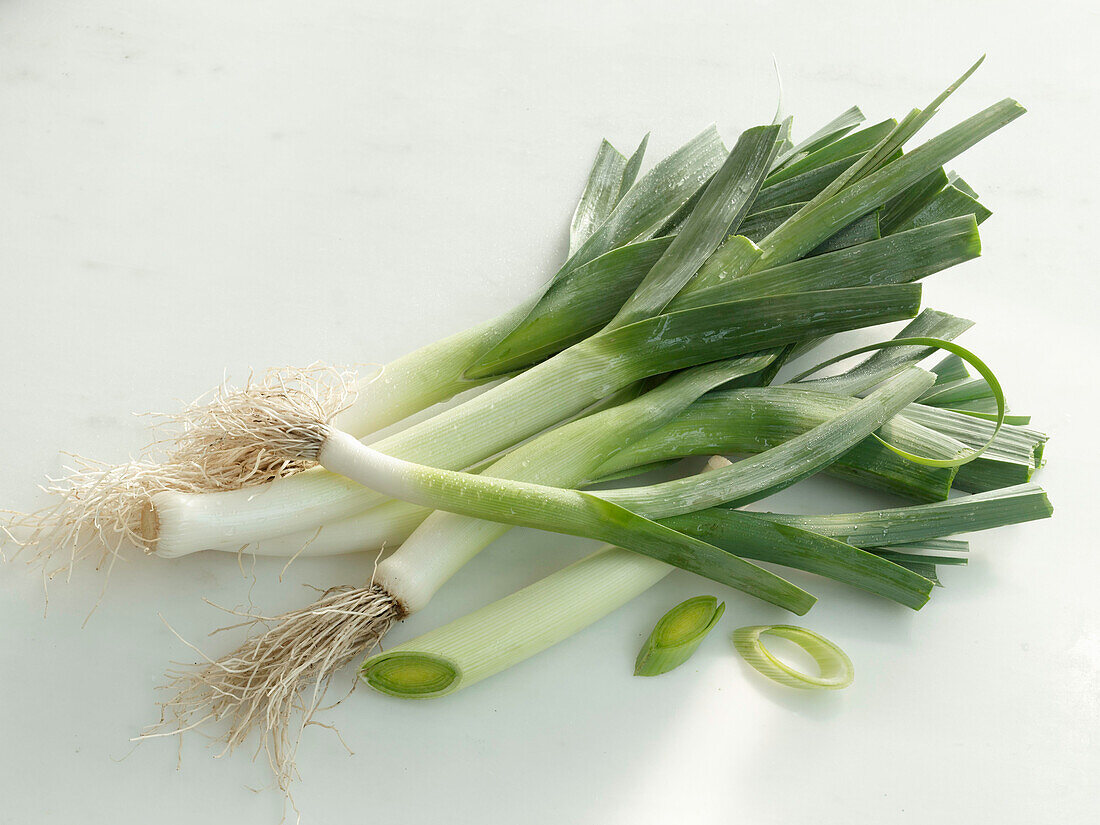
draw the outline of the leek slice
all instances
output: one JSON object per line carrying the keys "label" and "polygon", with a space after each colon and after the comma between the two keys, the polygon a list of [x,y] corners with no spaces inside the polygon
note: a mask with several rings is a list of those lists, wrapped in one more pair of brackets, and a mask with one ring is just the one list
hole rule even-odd
{"label": "leek slice", "polygon": [[690,658],[724,613],[725,603],[719,603],[714,596],[698,596],[687,600],[674,607],[661,617],[640,650],[635,663],[634,676],[654,676],[666,673],[680,666]]}
{"label": "leek slice", "polygon": [[[733,633],[734,645],[745,661],[758,671],[772,680],[789,687],[801,689],[842,689],[848,687],[854,679],[854,667],[849,657],[837,645],[814,632],[804,628],[788,625],[744,626]],[[817,676],[800,672],[773,655],[762,643],[760,636],[769,635],[790,641],[802,648],[817,662],[820,672]]]}

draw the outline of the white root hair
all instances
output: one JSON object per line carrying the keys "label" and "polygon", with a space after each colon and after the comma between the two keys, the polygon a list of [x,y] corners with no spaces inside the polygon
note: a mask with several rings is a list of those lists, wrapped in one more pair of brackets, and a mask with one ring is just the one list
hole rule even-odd
{"label": "white root hair", "polygon": [[[50,577],[71,569],[78,560],[98,554],[98,564],[112,566],[127,546],[136,546],[148,552],[155,537],[150,518],[152,496],[163,491],[198,493],[225,491],[262,484],[312,467],[328,421],[351,404],[357,392],[354,373],[318,364],[300,369],[289,368],[271,369],[259,379],[249,378],[244,387],[234,389],[224,384],[175,414],[159,415],[160,437],[137,459],[117,466],[73,456],[76,467],[66,467],[67,476],[52,480],[43,488],[57,498],[55,505],[36,512],[13,514],[2,528],[19,550],[28,549]],[[64,562],[55,566],[51,560],[60,558]]]}
{"label": "white root hair", "polygon": [[280,789],[287,793],[297,774],[295,755],[303,731],[309,724],[327,726],[314,720],[334,675],[355,658],[373,649],[393,624],[406,614],[398,601],[377,584],[364,587],[339,586],[326,591],[314,604],[270,619],[230,610],[247,620],[233,627],[262,625],[265,629],[222,658],[211,659],[185,640],[206,662],[168,671],[169,680],[163,689],[175,691],[174,697],[162,703],[161,720],[137,739],[181,735],[188,730],[227,721],[224,733],[215,740],[223,743],[222,753],[232,752],[256,732],[260,738],[256,753],[263,749]]}
{"label": "white root hair", "polygon": [[177,464],[193,464],[201,468],[211,491],[236,489],[267,482],[313,467],[331,420],[353,403],[356,395],[356,377],[354,373],[318,364],[301,369],[271,369],[259,381],[250,377],[243,388],[221,387],[192,403],[180,413],[160,416],[177,432],[170,437],[172,445],[169,462]]}
{"label": "white root hair", "polygon": [[207,488],[201,473],[195,467],[134,460],[122,465],[110,465],[71,455],[75,466],[65,467],[67,476],[50,480],[44,490],[57,498],[55,505],[35,512],[13,514],[4,530],[11,542],[17,546],[16,556],[25,549],[33,553],[31,561],[41,562],[47,578],[71,571],[76,562],[88,557],[97,557],[97,569],[105,565],[109,568],[121,557],[124,547],[133,546],[149,549],[143,524],[148,517],[151,498],[161,491],[205,492]]}

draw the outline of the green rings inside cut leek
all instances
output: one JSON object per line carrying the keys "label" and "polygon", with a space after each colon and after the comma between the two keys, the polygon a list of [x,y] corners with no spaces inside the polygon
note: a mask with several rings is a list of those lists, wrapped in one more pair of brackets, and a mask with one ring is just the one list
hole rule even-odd
{"label": "green rings inside cut leek", "polygon": [[699,596],[687,600],[668,611],[657,623],[638,655],[635,666],[635,676],[656,676],[667,672],[679,666],[688,660],[723,614],[725,605],[712,596]]}

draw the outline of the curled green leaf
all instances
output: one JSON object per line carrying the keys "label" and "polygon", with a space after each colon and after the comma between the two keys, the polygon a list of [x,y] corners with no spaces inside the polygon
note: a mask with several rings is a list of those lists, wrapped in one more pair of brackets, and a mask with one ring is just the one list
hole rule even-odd
{"label": "curled green leaf", "polygon": [[825,367],[857,354],[893,347],[916,345],[937,347],[958,356],[973,367],[986,382],[996,402],[997,410],[993,432],[983,446],[949,459],[937,459],[918,455],[895,446],[875,435],[876,439],[897,455],[925,466],[945,468],[962,466],[976,459],[992,446],[1005,421],[1007,409],[1002,387],[991,369],[973,352],[955,343],[940,338],[922,337],[911,337],[894,339],[853,349],[822,362],[792,379],[792,384]]}

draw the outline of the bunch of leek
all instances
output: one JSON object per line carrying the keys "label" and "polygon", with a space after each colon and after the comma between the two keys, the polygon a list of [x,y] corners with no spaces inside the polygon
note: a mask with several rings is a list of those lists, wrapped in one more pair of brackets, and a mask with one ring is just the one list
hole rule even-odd
{"label": "bunch of leek", "polygon": [[[69,563],[92,551],[114,558],[127,542],[167,558],[209,549],[284,555],[339,553],[399,545],[365,585],[334,588],[312,605],[284,616],[229,655],[175,675],[179,694],[167,704],[180,731],[210,721],[227,720],[230,748],[259,729],[281,785],[293,776],[294,715],[308,722],[331,675],[378,643],[392,623],[420,609],[463,564],[515,524],[600,539],[608,548],[471,616],[366,661],[361,673],[373,687],[400,696],[438,696],[473,683],[577,631],[680,567],[802,615],[815,597],[754,561],[771,562],[824,575],[919,610],[933,591],[936,565],[964,562],[965,545],[946,536],[1049,516],[1044,493],[1027,482],[1042,459],[1044,435],[1007,416],[1002,392],[984,363],[952,342],[971,322],[921,306],[920,279],[978,256],[978,224],[990,214],[972,189],[942,166],[1024,112],[1012,99],[995,104],[907,152],[903,148],[976,65],[925,107],[863,129],[853,108],[795,146],[789,119],[748,129],[728,152],[711,128],[640,176],[646,139],[629,159],[603,143],[570,226],[569,258],[539,294],[501,317],[407,355],[362,381],[331,370],[281,371],[238,390],[224,390],[180,414],[180,436],[164,457],[77,473],[58,488],[60,504],[31,520],[28,543],[45,553],[64,551]],[[918,502],[910,508],[816,519],[758,514],[738,509],[821,471]],[[913,318],[902,335],[841,376],[774,385],[779,369],[832,334]],[[628,477],[692,454],[750,454],[704,474],[612,490],[592,488],[600,480]],[[368,445],[361,438],[469,389],[474,397]],[[916,365],[938,348],[953,353],[930,372]],[[947,501],[952,484],[976,495]]]}
{"label": "bunch of leek", "polygon": [[[856,132],[851,111],[798,148],[787,142],[788,123],[750,129],[655,232],[560,273],[516,327],[464,369],[476,381],[525,370],[469,402],[367,447],[337,417],[273,412],[246,394],[224,399],[218,425],[231,444],[258,442],[288,463],[316,462],[333,473],[302,474],[259,497],[230,493],[201,497],[169,492],[154,496],[143,538],[163,556],[250,544],[262,553],[333,553],[403,542],[365,586],[336,588],[308,608],[288,614],[237,651],[198,670],[181,672],[174,710],[230,720],[229,743],[238,744],[257,726],[266,732],[275,770],[287,779],[294,754],[286,723],[297,709],[312,713],[325,680],[354,656],[375,644],[393,622],[421,608],[457,569],[514,523],[602,539],[615,545],[481,612],[368,661],[362,672],[371,685],[399,695],[441,695],[495,672],[588,624],[680,566],[802,614],[814,597],[747,559],[780,563],[844,581],[917,609],[930,597],[936,564],[959,563],[965,544],[943,536],[1044,517],[1050,506],[1039,490],[1022,486],[1001,497],[974,496],[970,509],[909,509],[888,515],[912,528],[873,544],[838,538],[824,525],[799,526],[734,509],[822,470],[921,502],[938,502],[968,472],[971,490],[995,490],[1028,478],[1040,461],[1044,435],[1005,422],[1004,397],[981,362],[977,382],[956,355],[929,373],[912,366],[971,325],[947,313],[925,310],[892,345],[839,377],[769,387],[782,364],[834,332],[915,315],[920,298],[914,281],[978,255],[977,224],[989,214],[963,182],[942,172],[943,163],[1023,112],[1012,100],[997,104],[907,154],[900,150],[955,86],[923,110]],[[588,494],[577,489],[602,478],[626,476],[688,454],[732,452],[758,454],[711,473],[653,486]],[[571,250],[583,249],[591,216],[621,193],[621,168],[603,147],[574,222]],[[994,412],[952,404],[964,386],[994,405]],[[621,200],[599,226],[624,220]],[[313,699],[302,703],[301,684],[314,684]]]}

